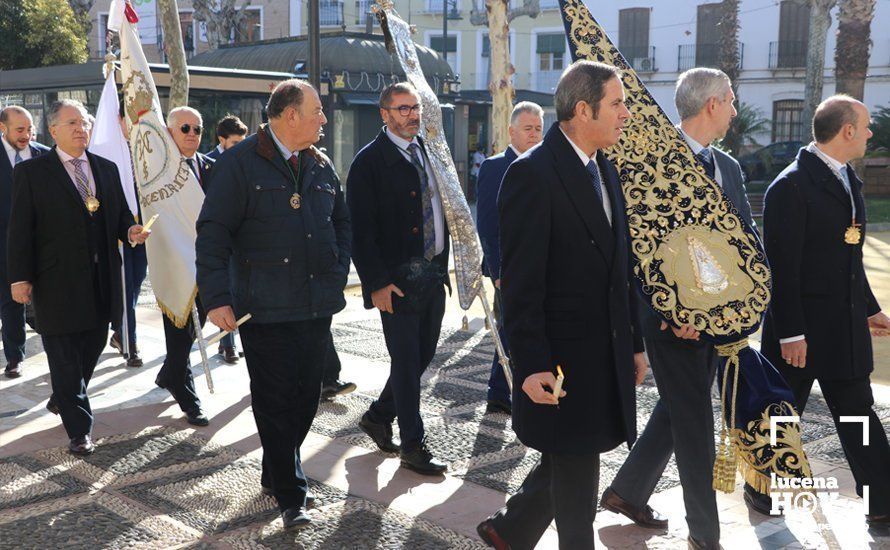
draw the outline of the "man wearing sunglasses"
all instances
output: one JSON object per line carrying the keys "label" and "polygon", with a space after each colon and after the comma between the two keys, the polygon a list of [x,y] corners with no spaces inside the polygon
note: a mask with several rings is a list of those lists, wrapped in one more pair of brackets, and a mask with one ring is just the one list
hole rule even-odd
{"label": "man wearing sunglasses", "polygon": [[[166,357],[155,381],[156,385],[169,391],[185,414],[188,423],[197,426],[208,426],[209,420],[202,410],[200,400],[197,395],[191,371],[189,357],[192,346],[200,329],[196,330],[191,319],[183,328],[177,328],[164,314],[163,321],[166,349]],[[202,187],[206,192],[213,160],[198,152],[203,128],[202,118],[199,112],[191,107],[184,106],[172,109],[167,116],[168,129],[182,156]],[[206,314],[199,295],[196,301],[202,328],[206,318]]]}
{"label": "man wearing sunglasses", "polygon": [[[378,103],[385,126],[376,139],[358,153],[349,171],[347,201],[355,229],[353,233],[353,260],[359,275],[366,309],[379,308],[386,343],[391,359],[390,376],[381,394],[360,420],[359,426],[383,452],[400,453],[402,465],[425,475],[441,475],[448,467],[433,457],[424,441],[424,428],[419,409],[421,376],[434,356],[445,308],[444,285],[448,285],[448,235],[435,177],[422,139],[418,137],[422,115],[419,94],[409,83],[398,83],[385,88]],[[393,442],[392,423],[398,417],[402,446]]]}

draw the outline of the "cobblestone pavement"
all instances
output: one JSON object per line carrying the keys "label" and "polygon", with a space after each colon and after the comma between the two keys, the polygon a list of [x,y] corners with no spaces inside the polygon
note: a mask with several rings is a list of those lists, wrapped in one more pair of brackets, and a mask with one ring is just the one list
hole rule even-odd
{"label": "cobblestone pavement", "polygon": [[[211,358],[216,394],[208,395],[200,367],[194,369],[201,397],[212,421],[208,428],[190,428],[167,393],[151,384],[165,352],[160,317],[147,294],[138,310],[140,346],[146,366],[129,370],[112,350],[106,349],[90,388],[96,418],[97,453],[82,459],[69,456],[58,418],[43,409],[49,392],[46,361],[37,336],[29,332],[25,377],[0,382],[0,547],[7,548],[482,548],[474,532],[475,524],[503,504],[507,494],[515,491],[538,457],[517,441],[506,414],[484,414],[486,386],[493,346],[478,317],[471,320],[469,332],[460,330],[461,314],[451,299],[437,354],[424,379],[421,402],[431,450],[451,465],[448,477],[432,480],[398,468],[397,457],[380,453],[357,427],[358,419],[382,387],[387,374],[388,360],[378,316],[361,308],[360,298],[351,290],[346,311],[335,318],[333,332],[343,365],[343,378],[359,383],[359,391],[322,404],[303,450],[304,465],[318,500],[311,527],[295,535],[284,534],[273,500],[258,491],[261,453],[250,407],[247,376],[243,365],[230,366]],[[815,394],[802,427],[805,447],[816,474],[839,479],[841,497],[829,509],[812,513],[796,509],[783,518],[764,518],[749,514],[739,493],[718,496],[724,548],[890,548],[890,533],[869,532],[825,402]],[[609,548],[685,548],[687,535],[679,477],[672,459],[651,503],[671,518],[671,529],[663,533],[637,528],[624,518],[601,510],[596,519],[598,545]],[[638,392],[638,425],[642,429],[658,396],[650,375]],[[621,447],[602,456],[600,491],[606,488],[628,453]],[[890,388],[875,385],[878,415],[890,426]],[[551,526],[538,548],[556,548],[557,536]]]}

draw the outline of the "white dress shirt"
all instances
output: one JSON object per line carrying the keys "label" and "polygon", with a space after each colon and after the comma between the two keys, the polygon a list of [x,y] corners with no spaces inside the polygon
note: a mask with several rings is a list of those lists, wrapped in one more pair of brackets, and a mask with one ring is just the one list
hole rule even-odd
{"label": "white dress shirt", "polygon": [[410,142],[392,133],[387,126],[386,131],[387,136],[396,146],[408,162],[412,162],[412,158],[411,154],[408,150],[408,146],[412,143],[417,144],[420,152],[419,158],[427,175],[427,180],[431,190],[431,200],[434,220],[435,244],[435,255],[440,255],[444,250],[445,244],[445,227],[444,216],[435,175],[432,171],[425,153],[421,147],[416,137],[411,140]]}
{"label": "white dress shirt", "polygon": [[[74,164],[69,162],[75,158],[65,152],[56,146],[56,151],[61,161],[63,166],[71,179],[72,183],[77,190],[77,182]],[[84,162],[81,163],[82,169],[86,176],[88,181],[88,188],[94,197],[96,193],[95,180],[91,171],[90,163],[84,151],[78,158]]]}
{"label": "white dress shirt", "polygon": [[[606,217],[609,224],[612,225],[612,220],[611,203],[604,175],[602,170],[599,170],[602,194],[602,202]],[[592,156],[588,157],[585,152],[578,147],[560,127],[560,131],[561,131],[575,151],[586,170],[586,167],[589,161],[593,160],[599,169],[599,165],[596,161],[596,152],[595,150]]]}
{"label": "white dress shirt", "polygon": [[25,147],[22,151],[17,151],[7,140],[5,134],[2,139],[0,139],[3,143],[4,148],[9,159],[10,166],[15,167],[15,157],[17,152],[23,161],[31,158],[31,150],[30,146]]}
{"label": "white dress shirt", "polygon": [[[678,126],[682,136],[692,150],[693,154],[697,156],[705,147],[690,136],[680,127]],[[718,164],[716,160],[716,156],[712,148],[710,154],[715,170],[715,182],[723,189],[723,178]]]}

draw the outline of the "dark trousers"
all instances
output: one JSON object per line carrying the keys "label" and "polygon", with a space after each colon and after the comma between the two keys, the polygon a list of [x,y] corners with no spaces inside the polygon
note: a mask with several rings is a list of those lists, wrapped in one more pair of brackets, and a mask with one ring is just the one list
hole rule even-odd
{"label": "dark trousers", "polygon": [[530,472],[519,489],[492,518],[495,531],[515,550],[533,549],[551,522],[555,519],[559,538],[559,549],[564,550],[586,550],[595,548],[593,524],[596,512],[595,500],[598,493],[599,473],[599,454],[574,455],[568,454],[542,453],[540,460]]}
{"label": "dark trousers", "polygon": [[660,396],[642,434],[637,440],[628,457],[610,486],[622,498],[639,507],[646,505],[663,473],[671,454],[675,454],[682,488],[689,534],[703,543],[716,543],[720,536],[718,513],[715,494],[712,484],[715,449],[711,391],[717,364],[716,354],[712,345],[697,345],[676,341],[646,339],[645,344]]}
{"label": "dark trousers", "polygon": [[[5,263],[0,266],[0,321],[4,353],[7,361],[14,360],[20,361],[24,359],[26,337],[25,332],[25,306],[16,302],[12,299],[10,286],[7,282]],[[5,258],[1,261],[5,262]]]}
{"label": "dark trousers", "polygon": [[220,348],[227,347],[235,348],[235,332],[231,332],[226,335],[220,340],[219,344]]}
{"label": "dark trousers", "polygon": [[[129,342],[132,347],[137,344],[135,310],[140,290],[147,273],[147,261],[145,245],[139,245],[134,248],[124,243],[123,250],[124,282],[126,286],[126,298],[125,307],[127,318]],[[122,319],[112,319],[112,327],[115,332],[120,332],[122,328]]]}
{"label": "dark trousers", "polygon": [[[200,409],[201,404],[196,391],[189,358],[192,346],[196,339],[196,334],[191,316],[184,328],[177,328],[166,315],[162,315],[165,335],[166,357],[156,379],[158,385],[167,389],[175,399],[184,413],[192,412]],[[202,327],[206,319],[206,315],[199,303],[198,308]]]}
{"label": "dark trousers", "polygon": [[262,324],[247,323],[241,326],[240,333],[250,379],[251,404],[263,450],[262,485],[273,488],[280,510],[304,505],[309,482],[302,469],[299,449],[309,431],[317,409],[320,396],[322,375],[331,321],[331,317],[303,321]]}
{"label": "dark trousers", "polygon": [[108,332],[107,324],[101,327],[77,333],[58,335],[42,335],[43,346],[48,360],[53,394],[51,398],[58,405],[63,424],[70,439],[90,434],[93,424],[93,416],[87,393],[88,386],[101,353],[104,348]]}
{"label": "dark trousers", "polygon": [[[839,439],[856,483],[856,492],[861,498],[863,485],[869,485],[869,513],[876,515],[890,514],[890,445],[885,431],[873,408],[874,402],[869,375],[849,380],[819,380],[819,384],[834,421]],[[781,373],[793,391],[802,418],[815,379],[805,375],[805,369],[782,368]],[[839,422],[840,416],[859,416],[868,418],[869,445],[863,445],[863,426],[857,422]]]}
{"label": "dark trousers", "polygon": [[[489,401],[494,400],[510,403],[511,399],[510,390],[502,366],[499,361],[499,355],[496,347],[492,362],[490,375],[488,383],[488,391],[487,398]],[[503,312],[501,308],[500,290],[496,288],[493,309],[493,314],[497,323],[498,334],[505,350],[509,349],[505,331],[503,329]]]}
{"label": "dark trousers", "polygon": [[323,376],[323,386],[334,385],[339,378],[341,369],[341,363],[333,341],[333,335],[330,333],[326,352]]}
{"label": "dark trousers", "polygon": [[390,375],[379,397],[369,408],[371,420],[380,423],[391,423],[398,417],[402,451],[412,451],[420,445],[424,437],[424,428],[419,409],[420,403],[420,384],[422,375],[434,357],[445,309],[445,288],[439,288],[429,298],[421,313],[380,313],[386,343],[391,359]]}

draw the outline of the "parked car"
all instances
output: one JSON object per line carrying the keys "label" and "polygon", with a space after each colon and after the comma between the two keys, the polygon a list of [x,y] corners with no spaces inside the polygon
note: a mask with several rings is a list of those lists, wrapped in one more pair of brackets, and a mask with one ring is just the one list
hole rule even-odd
{"label": "parked car", "polygon": [[786,167],[794,160],[803,143],[799,141],[783,141],[773,143],[741,157],[738,159],[748,181],[771,181]]}

